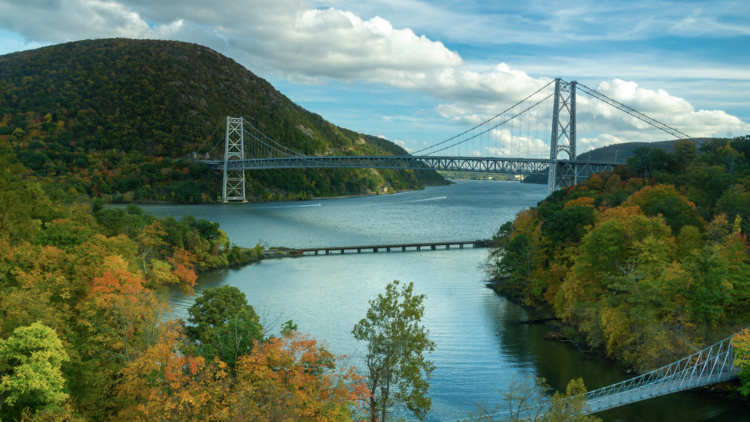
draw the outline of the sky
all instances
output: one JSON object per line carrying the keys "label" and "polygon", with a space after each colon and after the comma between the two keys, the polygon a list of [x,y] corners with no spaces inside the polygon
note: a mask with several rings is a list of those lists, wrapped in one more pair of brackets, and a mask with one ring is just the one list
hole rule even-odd
{"label": "sky", "polygon": [[[750,1],[677,1],[641,0],[561,1],[337,0],[0,0],[0,55],[75,40],[118,37],[175,40],[203,44],[230,57],[270,82],[293,101],[344,128],[387,138],[412,151],[442,141],[499,112],[556,78],[575,80],[694,137],[735,137],[750,133]],[[659,141],[673,138],[581,94],[578,98],[578,151],[629,141]],[[543,142],[532,136],[513,140],[519,143]],[[499,129],[492,134],[497,140],[504,135]]]}

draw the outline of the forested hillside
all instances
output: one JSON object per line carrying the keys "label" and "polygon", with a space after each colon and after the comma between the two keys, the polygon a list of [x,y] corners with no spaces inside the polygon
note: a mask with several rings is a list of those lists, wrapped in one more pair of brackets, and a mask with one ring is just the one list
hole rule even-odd
{"label": "forested hillside", "polygon": [[[490,253],[487,267],[499,291],[522,298],[527,304],[548,309],[574,329],[564,335],[605,351],[612,357],[642,370],[660,366],[732,334],[735,330],[750,327],[750,263],[748,238],[750,223],[750,135],[729,140],[715,140],[699,145],[689,140],[677,141],[672,155],[660,148],[641,147],[635,150],[627,165],[591,177],[584,183],[555,192],[535,207],[521,211],[514,220],[503,225],[495,237],[502,246]],[[746,392],[750,392],[750,367],[748,363]]]}
{"label": "forested hillside", "polygon": [[[407,154],[399,146],[385,140],[340,128],[295,104],[263,80],[229,58],[200,45],[168,41],[107,39],[75,42],[0,56],[0,139],[9,143],[23,164],[39,177],[47,177],[64,187],[95,196],[128,202],[135,200],[162,200],[186,202],[216,202],[221,178],[205,166],[181,159],[199,148],[225,116],[243,116],[264,133],[284,145],[311,155],[375,154]],[[355,194],[387,188],[398,190],[445,182],[436,172],[354,169],[322,170],[249,171],[250,191],[256,200]]]}

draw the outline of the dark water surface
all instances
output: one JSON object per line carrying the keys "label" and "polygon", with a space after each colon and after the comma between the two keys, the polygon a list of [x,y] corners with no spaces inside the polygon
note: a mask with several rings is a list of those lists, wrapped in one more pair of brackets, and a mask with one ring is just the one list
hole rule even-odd
{"label": "dark water surface", "polygon": [[[471,248],[433,251],[349,254],[269,260],[242,268],[221,270],[200,275],[197,294],[207,287],[229,284],[241,289],[259,314],[266,311],[272,319],[281,315],[281,321],[294,320],[300,330],[328,343],[332,351],[356,357],[363,349],[350,334],[355,323],[365,316],[369,301],[382,292],[389,281],[414,282],[416,292],[427,294],[425,324],[438,347],[430,357],[436,366],[431,383],[433,404],[430,421],[448,421],[464,418],[475,402],[498,403],[513,376],[531,374],[545,377],[554,388],[562,388],[573,378],[582,377],[590,390],[628,378],[613,365],[589,360],[576,349],[565,343],[543,340],[547,326],[514,323],[530,317],[525,310],[488,290],[478,266],[488,250]],[[434,187],[421,191],[361,198],[283,203],[179,206],[147,206],[143,209],[158,215],[192,215],[218,222],[235,244],[250,247],[263,240],[273,246],[304,247],[420,242],[489,238],[495,230],[525,207],[532,206],[545,197],[546,186],[503,182],[461,181],[454,186]],[[750,421],[747,408],[696,393],[679,393],[604,412],[598,415],[608,421]],[[176,314],[184,318],[194,298],[174,293],[171,300]]]}

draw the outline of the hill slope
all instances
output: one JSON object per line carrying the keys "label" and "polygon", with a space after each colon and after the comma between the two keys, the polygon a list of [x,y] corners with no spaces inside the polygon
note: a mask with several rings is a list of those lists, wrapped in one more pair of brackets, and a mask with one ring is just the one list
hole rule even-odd
{"label": "hill slope", "polygon": [[[670,154],[674,153],[674,145],[677,140],[671,140],[669,141],[647,142],[630,142],[605,146],[578,155],[578,159],[582,160],[601,161],[616,161],[625,165],[628,157],[634,156],[633,151],[640,147],[645,146],[651,148],[660,148]],[[548,179],[546,174],[544,175],[535,175],[527,176],[523,181],[524,183],[541,184],[548,184]],[[715,138],[693,138],[698,144],[710,141]]]}
{"label": "hill slope", "polygon": [[[39,176],[54,178],[63,189],[73,188],[98,196],[113,195],[115,200],[172,200],[186,202],[213,202],[219,190],[221,177],[204,166],[177,159],[197,149],[225,116],[244,116],[268,136],[289,147],[310,154],[407,154],[404,150],[388,141],[340,128],[295,104],[265,81],[231,59],[200,45],[168,41],[108,39],[74,42],[0,56],[0,140],[10,143],[21,161]],[[436,172],[343,170],[295,170],[248,172],[251,191],[256,198],[275,199],[352,194],[390,187],[397,190],[428,184],[446,183]]]}

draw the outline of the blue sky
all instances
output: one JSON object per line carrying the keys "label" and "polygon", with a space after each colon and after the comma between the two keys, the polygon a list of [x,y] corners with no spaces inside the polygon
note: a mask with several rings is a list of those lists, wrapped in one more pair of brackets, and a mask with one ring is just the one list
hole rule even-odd
{"label": "blue sky", "polygon": [[[397,141],[410,149],[437,142],[468,127],[469,123],[492,115],[555,78],[574,79],[694,136],[736,136],[750,134],[750,25],[749,1],[529,1],[307,0],[208,1],[204,0],[0,0],[0,54],[82,39],[117,37],[170,39],[200,43],[229,56],[266,79],[295,102],[340,126]],[[609,113],[606,107],[580,100],[579,151],[618,142],[665,140],[667,135],[640,126],[626,116]]]}

